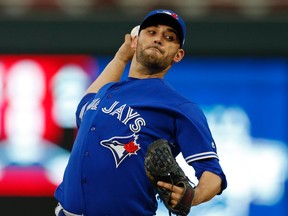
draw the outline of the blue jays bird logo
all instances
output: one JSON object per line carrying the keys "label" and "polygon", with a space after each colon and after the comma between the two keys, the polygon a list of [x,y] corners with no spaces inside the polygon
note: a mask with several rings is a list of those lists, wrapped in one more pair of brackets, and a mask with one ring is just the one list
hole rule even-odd
{"label": "blue jays bird logo", "polygon": [[137,155],[137,151],[140,149],[140,145],[136,142],[138,138],[138,135],[132,134],[133,135],[123,137],[117,136],[111,138],[107,140],[104,140],[100,142],[101,145],[111,150],[112,154],[113,154],[116,165],[116,168],[120,165],[123,160],[129,156],[133,155]]}

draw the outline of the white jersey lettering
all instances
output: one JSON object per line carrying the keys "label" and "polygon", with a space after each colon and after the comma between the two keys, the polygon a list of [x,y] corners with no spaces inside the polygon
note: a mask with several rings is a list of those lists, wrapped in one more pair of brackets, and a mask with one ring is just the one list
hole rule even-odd
{"label": "white jersey lettering", "polygon": [[132,132],[136,133],[140,131],[143,125],[144,127],[146,124],[145,120],[144,119],[140,117],[141,118],[137,118],[134,123],[135,124],[130,124],[129,127]]}
{"label": "white jersey lettering", "polygon": [[124,109],[126,106],[126,104],[123,105],[118,108],[117,108],[112,112],[109,114],[113,116],[115,113],[117,115],[117,119],[121,121],[122,114]]}
{"label": "white jersey lettering", "polygon": [[129,106],[126,117],[122,122],[123,123],[126,125],[128,121],[141,115],[136,112],[133,113],[133,109],[130,107]]}
{"label": "white jersey lettering", "polygon": [[115,101],[108,110],[106,107],[102,108],[102,111],[105,113],[111,113],[112,111],[119,102],[120,101]]}
{"label": "white jersey lettering", "polygon": [[[138,112],[134,112],[133,108],[130,107],[125,104],[122,105],[117,107],[117,106],[119,103],[119,101],[115,101],[109,108],[105,107],[101,109],[104,113],[112,115],[112,116],[116,115],[117,119],[123,123],[124,125],[128,125],[126,124],[133,119],[135,119],[135,121],[133,123],[129,124],[129,128],[132,132],[136,133],[140,131],[142,126],[145,126],[146,124],[145,120],[142,118]],[[125,117],[124,111],[127,110],[126,116]],[[125,108],[128,107],[127,109]]]}

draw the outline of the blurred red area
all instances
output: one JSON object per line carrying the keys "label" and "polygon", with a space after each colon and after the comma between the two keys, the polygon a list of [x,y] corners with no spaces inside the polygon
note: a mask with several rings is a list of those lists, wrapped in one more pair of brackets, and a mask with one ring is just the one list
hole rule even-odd
{"label": "blurred red area", "polygon": [[34,166],[36,167],[26,167],[12,166],[6,168],[2,174],[1,182],[0,187],[0,196],[53,196],[56,186],[48,180],[44,169],[40,167]]}

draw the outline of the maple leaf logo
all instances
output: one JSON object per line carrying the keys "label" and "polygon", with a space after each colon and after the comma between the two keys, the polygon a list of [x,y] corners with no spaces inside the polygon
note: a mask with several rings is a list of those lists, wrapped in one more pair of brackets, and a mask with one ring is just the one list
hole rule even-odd
{"label": "maple leaf logo", "polygon": [[137,144],[133,141],[131,141],[126,144],[124,144],[124,148],[128,153],[132,154],[136,154],[136,153],[139,149],[139,144]]}

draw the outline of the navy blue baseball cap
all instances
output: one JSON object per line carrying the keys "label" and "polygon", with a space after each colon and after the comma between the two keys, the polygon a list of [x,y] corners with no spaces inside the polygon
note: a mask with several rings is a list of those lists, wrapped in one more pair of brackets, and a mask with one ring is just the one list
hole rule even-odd
{"label": "navy blue baseball cap", "polygon": [[160,24],[169,26],[176,30],[178,34],[179,39],[180,43],[180,47],[182,48],[184,44],[186,35],[186,26],[184,21],[179,15],[174,12],[170,10],[163,9],[160,9],[149,12],[145,17],[140,25],[139,34],[141,30],[154,25]]}

